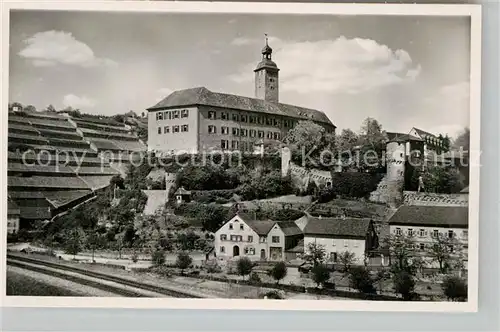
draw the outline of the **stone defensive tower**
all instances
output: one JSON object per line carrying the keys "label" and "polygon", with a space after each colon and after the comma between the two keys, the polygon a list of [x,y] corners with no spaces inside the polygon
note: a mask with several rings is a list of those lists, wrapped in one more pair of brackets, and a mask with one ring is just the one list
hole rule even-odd
{"label": "stone defensive tower", "polygon": [[406,150],[406,146],[405,142],[395,140],[393,141],[389,141],[386,145],[386,162],[387,172],[386,177],[387,193],[387,202],[389,206],[395,208],[402,204],[403,200],[403,193],[405,178]]}

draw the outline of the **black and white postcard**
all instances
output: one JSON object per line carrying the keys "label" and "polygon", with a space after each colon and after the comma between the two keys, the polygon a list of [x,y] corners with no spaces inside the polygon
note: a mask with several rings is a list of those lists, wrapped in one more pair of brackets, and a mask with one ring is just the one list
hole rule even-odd
{"label": "black and white postcard", "polygon": [[481,7],[472,5],[307,4],[204,2],[71,2],[17,1],[3,4],[2,181],[3,188],[2,257],[3,302],[8,306],[40,306],[292,310],[477,311],[478,275],[480,72]]}

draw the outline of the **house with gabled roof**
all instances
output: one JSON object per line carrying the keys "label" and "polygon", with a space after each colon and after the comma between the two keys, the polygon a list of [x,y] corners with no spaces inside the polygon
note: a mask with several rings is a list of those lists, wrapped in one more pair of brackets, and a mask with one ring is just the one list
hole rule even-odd
{"label": "house with gabled roof", "polygon": [[364,218],[332,218],[314,217],[308,216],[306,225],[303,231],[304,235],[304,250],[308,252],[308,246],[312,243],[323,246],[326,252],[328,261],[335,263],[339,263],[339,257],[342,253],[347,252],[354,253],[356,264],[362,264],[365,258],[369,256],[371,252],[378,248],[379,240],[372,220]]}
{"label": "house with gabled roof", "polygon": [[238,212],[215,232],[215,256],[221,260],[230,260],[236,257],[247,257],[252,260],[269,261],[281,261],[295,258],[295,253],[287,254],[288,249],[292,249],[296,247],[303,237],[302,230],[292,221],[256,220],[255,214]]}
{"label": "house with gabled roof", "polygon": [[405,205],[398,208],[388,222],[391,235],[413,237],[418,250],[424,254],[434,243],[438,237],[445,237],[454,242],[461,248],[454,248],[450,247],[450,251],[456,251],[459,249],[466,254],[468,250],[468,207],[458,206],[409,206]]}

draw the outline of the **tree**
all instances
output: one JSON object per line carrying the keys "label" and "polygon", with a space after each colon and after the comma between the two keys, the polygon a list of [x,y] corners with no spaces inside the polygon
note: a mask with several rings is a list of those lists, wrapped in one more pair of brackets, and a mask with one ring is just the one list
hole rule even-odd
{"label": "tree", "polygon": [[47,106],[45,110],[45,111],[50,112],[55,112],[53,113],[57,112],[57,111],[53,105],[51,104]]}
{"label": "tree", "polygon": [[356,257],[354,253],[353,252],[345,251],[341,253],[338,258],[340,262],[342,265],[342,271],[343,273],[347,273],[350,269],[352,265],[356,262]]}
{"label": "tree", "polygon": [[23,111],[28,112],[35,112],[37,111],[35,106],[31,105],[28,105],[24,107],[23,110]]}
{"label": "tree", "polygon": [[318,244],[314,242],[310,242],[307,246],[306,251],[303,257],[303,259],[307,262],[311,263],[313,266],[317,266],[323,263],[325,259],[326,254],[326,250],[324,245]]}
{"label": "tree", "polygon": [[357,134],[353,131],[350,129],[343,129],[341,133],[337,136],[335,141],[336,143],[336,148],[337,150],[340,154],[347,153],[351,152],[355,146],[356,147],[359,143],[359,138]]}
{"label": "tree", "polygon": [[382,125],[378,123],[376,119],[369,117],[364,120],[362,125],[361,130],[359,137],[359,142],[362,146],[367,147],[372,150],[376,152],[378,156],[381,156],[381,152],[385,149],[385,142],[387,141],[387,137],[386,133],[382,129]]}
{"label": "tree", "polygon": [[363,266],[357,266],[349,269],[349,281],[350,287],[359,291],[366,294],[373,294],[377,292],[374,286],[374,281],[371,276],[369,271]]}
{"label": "tree", "polygon": [[82,228],[73,228],[73,230],[71,230],[66,233],[65,240],[66,248],[65,252],[69,254],[73,255],[73,259],[75,259],[75,257],[82,249],[84,244],[85,238],[85,234]]}
{"label": "tree", "polygon": [[90,247],[91,247],[92,253],[92,262],[95,262],[95,250],[97,245],[99,245],[99,237],[97,233],[93,228],[90,232],[90,233],[87,238],[87,242]]}
{"label": "tree", "polygon": [[442,286],[443,292],[445,296],[446,296],[448,300],[457,301],[463,302],[467,300],[467,287],[466,283],[462,279],[455,276],[449,276],[444,279]]}
{"label": "tree", "polygon": [[390,267],[393,274],[400,271],[405,271],[414,276],[418,270],[422,267],[423,263],[419,255],[416,255],[414,237],[402,235],[391,235],[383,240],[383,246],[388,249],[389,253]]}
{"label": "tree", "polygon": [[238,275],[242,276],[243,280],[245,276],[250,274],[253,268],[253,264],[250,260],[250,259],[246,257],[241,257],[237,262],[237,271]]}
{"label": "tree", "polygon": [[439,269],[440,273],[446,273],[448,269],[454,267],[456,264],[453,262],[457,259],[461,260],[462,258],[460,255],[461,247],[455,237],[451,238],[447,235],[439,233],[436,235],[432,235],[433,243],[429,247],[427,251],[428,256],[435,262],[439,264]]}
{"label": "tree", "polygon": [[454,169],[450,167],[436,166],[428,166],[426,170],[422,175],[423,181],[425,185],[425,190],[429,192],[440,193],[447,193],[445,194],[456,193],[462,189],[462,184],[460,178],[460,174]]}
{"label": "tree", "polygon": [[408,272],[404,270],[400,270],[393,274],[393,279],[394,289],[396,293],[401,294],[405,301],[411,300],[414,294],[414,290],[415,284],[414,276]]}
{"label": "tree", "polygon": [[184,270],[190,267],[192,263],[192,258],[186,253],[180,253],[177,258],[176,262],[176,266],[180,269],[181,269],[181,274],[184,274]]}
{"label": "tree", "polygon": [[165,262],[165,252],[162,250],[158,249],[152,252],[152,261],[153,265],[158,266],[163,265]]}
{"label": "tree", "polygon": [[279,284],[279,281],[286,277],[287,273],[287,268],[285,262],[277,262],[270,271],[270,275],[275,279],[277,284]]}
{"label": "tree", "polygon": [[374,280],[377,284],[379,289],[379,293],[382,293],[383,289],[383,285],[385,281],[390,279],[391,277],[390,273],[386,269],[382,269],[377,272]]}
{"label": "tree", "polygon": [[125,189],[125,181],[121,175],[117,174],[112,177],[110,181],[110,185],[111,185],[113,189],[115,186],[120,189]]}
{"label": "tree", "polygon": [[470,130],[467,126],[457,137],[454,141],[453,143],[453,147],[458,150],[469,151],[470,147]]}
{"label": "tree", "polygon": [[311,272],[313,281],[317,284],[317,288],[318,287],[323,284],[330,279],[330,273],[328,269],[323,264],[319,264],[312,268]]}
{"label": "tree", "polygon": [[328,154],[324,155],[324,160],[321,160],[322,152],[330,150],[334,146],[335,138],[332,134],[327,133],[325,128],[311,121],[299,121],[297,125],[292,129],[288,133],[284,140],[290,147],[292,154],[292,159],[297,163],[305,167],[317,167],[330,162],[327,158]]}

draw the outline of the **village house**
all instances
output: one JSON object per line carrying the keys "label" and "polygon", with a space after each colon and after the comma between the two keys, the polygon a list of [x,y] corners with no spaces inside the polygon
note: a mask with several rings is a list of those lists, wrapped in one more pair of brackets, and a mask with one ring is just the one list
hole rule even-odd
{"label": "village house", "polygon": [[190,202],[191,200],[191,192],[187,190],[182,187],[179,187],[174,194],[176,199],[176,203],[179,205],[186,202]]}
{"label": "village house", "polygon": [[[269,261],[281,261],[286,260],[287,250],[295,248],[303,236],[301,231],[293,221],[288,221],[284,222],[268,220],[255,220],[254,215],[240,212],[228,221],[215,232],[215,255],[217,259],[226,260],[236,257],[247,257],[252,260]],[[296,257],[292,252],[291,256]]]}
{"label": "village house", "polygon": [[450,253],[456,253],[461,252],[466,260],[468,249],[468,207],[462,206],[401,206],[389,220],[390,235],[413,237],[417,249],[426,257],[429,248],[437,243],[439,236],[449,247]]}
{"label": "village house", "polygon": [[355,254],[355,264],[362,264],[372,251],[378,248],[378,236],[375,230],[373,221],[369,219],[341,218],[332,218],[312,217],[308,216],[306,224],[303,231],[304,235],[304,249],[307,253],[308,247],[311,243],[323,246],[326,252],[327,260],[334,263],[338,263],[340,255],[345,252],[349,252]]}

